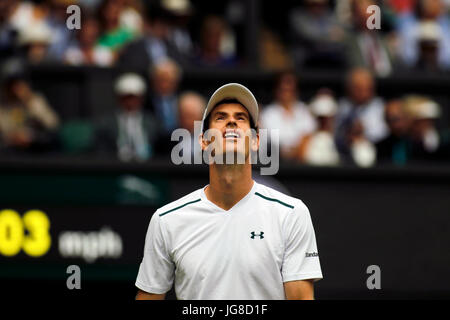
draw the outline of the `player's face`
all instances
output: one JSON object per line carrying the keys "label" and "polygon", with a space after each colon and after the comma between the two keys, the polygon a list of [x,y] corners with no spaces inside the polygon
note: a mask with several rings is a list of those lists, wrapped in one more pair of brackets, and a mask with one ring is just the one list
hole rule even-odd
{"label": "player's face", "polygon": [[224,155],[228,153],[241,154],[247,159],[250,151],[251,131],[250,116],[246,108],[237,103],[226,103],[218,106],[210,113],[209,128],[216,139],[213,140],[215,152]]}

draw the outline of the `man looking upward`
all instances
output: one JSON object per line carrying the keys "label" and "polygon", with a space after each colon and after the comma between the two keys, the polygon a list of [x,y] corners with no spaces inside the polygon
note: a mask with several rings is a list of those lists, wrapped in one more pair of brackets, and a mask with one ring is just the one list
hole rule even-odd
{"label": "man looking upward", "polygon": [[[178,299],[209,300],[268,299],[314,299],[313,281],[322,278],[314,230],[308,208],[301,200],[291,197],[255,182],[251,174],[251,153],[259,148],[259,137],[257,133],[258,105],[252,93],[241,84],[231,83],[221,87],[211,96],[204,114],[200,141],[203,151],[211,150],[209,168],[210,184],[157,210],[151,219],[145,242],[144,255],[135,284],[139,289],[136,299],[164,299],[167,292],[175,285],[175,292]],[[230,153],[235,156],[232,164],[225,161]],[[257,134],[247,134],[252,131]],[[242,163],[238,161],[241,156]]]}

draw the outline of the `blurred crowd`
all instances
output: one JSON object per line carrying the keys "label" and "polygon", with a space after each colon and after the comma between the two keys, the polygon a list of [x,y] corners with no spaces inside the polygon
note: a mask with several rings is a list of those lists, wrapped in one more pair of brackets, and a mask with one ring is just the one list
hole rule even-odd
{"label": "blurred crowd", "polygon": [[[27,154],[31,152],[78,154],[99,154],[113,156],[123,161],[145,161],[160,156],[169,156],[173,146],[170,140],[173,129],[184,128],[193,133],[193,122],[201,119],[207,99],[197,92],[179,90],[185,68],[240,67],[250,63],[243,28],[247,19],[243,2],[230,0],[220,6],[224,14],[202,12],[197,1],[181,0],[46,0],[34,1],[0,0],[0,60],[2,64],[0,106],[0,151],[4,154]],[[389,76],[398,71],[445,73],[450,70],[450,1],[446,0],[302,0],[286,13],[285,22],[289,27],[283,35],[262,22],[258,43],[259,69],[277,72],[272,103],[261,106],[260,129],[280,129],[279,145],[282,159],[306,164],[331,166],[349,164],[366,167],[382,163],[402,165],[416,161],[450,161],[448,126],[438,124],[444,108],[430,96],[406,95],[387,100],[377,92],[376,79]],[[63,121],[43,94],[34,90],[28,72],[29,65],[56,65],[114,67],[122,71],[114,80],[114,93],[118,109],[95,119]],[[310,101],[301,101],[298,77],[302,70],[308,68],[337,69],[347,73],[344,96],[338,97],[329,88],[321,88]],[[381,6],[381,29],[367,29],[367,21],[371,15],[366,9],[373,4]],[[67,18],[76,11],[67,12],[67,8],[75,3],[81,10],[81,29],[68,29]],[[195,140],[188,145],[195,146]]]}

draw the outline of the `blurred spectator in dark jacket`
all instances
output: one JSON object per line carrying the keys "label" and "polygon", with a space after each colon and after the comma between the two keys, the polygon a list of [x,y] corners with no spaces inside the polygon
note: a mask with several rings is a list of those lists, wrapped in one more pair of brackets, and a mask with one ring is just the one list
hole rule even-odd
{"label": "blurred spectator in dark jacket", "polygon": [[351,28],[347,35],[346,46],[347,62],[350,67],[363,67],[368,69],[378,76],[387,76],[391,74],[393,67],[393,63],[388,43],[380,30],[376,29],[371,30],[367,26],[367,21],[371,15],[370,11],[366,12],[368,7],[377,3],[373,0],[351,0]]}
{"label": "blurred spectator in dark jacket", "polygon": [[109,48],[98,44],[99,31],[100,31],[98,22],[93,15],[90,15],[84,12],[83,19],[83,26],[81,29],[76,31],[76,37],[72,42],[64,54],[64,62],[71,65],[88,65],[111,66],[114,62],[114,54]]}
{"label": "blurred spectator in dark jacket", "polygon": [[411,144],[411,140],[409,136],[411,125],[410,118],[405,110],[404,101],[400,99],[395,99],[387,102],[385,108],[385,119],[389,129],[389,135],[376,144],[377,152],[377,163],[391,163],[397,165],[404,165],[409,161],[411,150],[410,151]]}
{"label": "blurred spectator in dark jacket", "polygon": [[45,151],[53,148],[56,140],[56,131],[59,126],[59,117],[52,109],[45,97],[41,94],[34,91],[28,81],[25,72],[16,60],[12,61],[8,60],[5,64],[2,71],[3,75],[3,79],[0,106],[0,139],[5,147],[11,151]]}
{"label": "blurred spectator in dark jacket", "polygon": [[270,134],[270,130],[279,130],[279,141],[275,141],[271,138],[271,143],[278,143],[280,148],[281,156],[286,159],[290,159],[295,158],[297,147],[304,136],[313,132],[316,128],[316,122],[305,104],[299,100],[298,83],[297,76],[292,72],[284,72],[279,75],[274,88],[275,94],[275,100],[264,108],[261,113],[261,128],[268,129]]}
{"label": "blurred spectator in dark jacket", "polygon": [[170,13],[170,25],[168,35],[168,42],[181,54],[187,57],[191,56],[193,53],[193,44],[191,36],[189,32],[188,24],[193,14],[194,8],[189,0],[162,0],[161,3],[162,7]]}
{"label": "blurred spectator in dark jacket", "polygon": [[145,96],[147,90],[144,79],[139,75],[132,73],[127,73],[120,76],[115,83],[115,92],[118,101],[119,109],[112,114],[106,115],[98,121],[97,139],[98,143],[99,153],[115,154],[121,161],[144,161],[149,159],[153,154],[153,148],[152,144],[155,138],[158,129],[157,124],[153,116],[148,112],[143,109]]}
{"label": "blurred spectator in dark jacket", "polygon": [[234,38],[225,20],[218,16],[210,15],[204,19],[200,33],[200,42],[197,47],[197,51],[193,62],[197,65],[204,66],[223,67],[235,65],[237,63],[237,59],[235,51],[235,47]]}
{"label": "blurred spectator in dark jacket", "polygon": [[348,119],[355,119],[360,120],[364,129],[364,135],[371,142],[376,143],[388,135],[388,128],[385,121],[384,114],[384,103],[382,98],[376,95],[374,79],[371,72],[366,69],[357,68],[350,71],[348,75],[346,84],[347,88],[347,95],[340,100],[337,118],[337,134],[338,140],[343,138],[342,126],[344,122],[348,122]]}
{"label": "blurred spectator in dark jacket", "polygon": [[334,98],[330,92],[324,91],[326,92],[319,92],[310,104],[311,113],[316,117],[318,126],[316,130],[312,133],[307,135],[303,138],[299,147],[298,159],[303,162],[310,165],[333,166],[340,164],[340,158],[334,137],[334,121],[338,106]]}
{"label": "blurred spectator in dark jacket", "polygon": [[325,67],[330,68],[343,67],[345,62],[344,59],[342,42],[345,36],[345,31],[338,21],[330,7],[329,0],[304,0],[305,7],[295,9],[290,13],[289,20],[292,35],[293,53],[297,65],[312,67]]}
{"label": "blurred spectator in dark jacket", "polygon": [[[405,64],[410,67],[417,65],[420,56],[420,52],[424,50],[420,42],[424,39],[424,27],[429,29],[426,33],[431,34],[436,46],[433,50],[437,50],[438,62],[439,68],[445,70],[450,69],[450,18],[445,9],[443,0],[417,0],[416,5],[416,10],[410,13],[406,13],[398,16],[397,31],[400,39],[399,54]],[[428,39],[430,35],[425,36]]]}

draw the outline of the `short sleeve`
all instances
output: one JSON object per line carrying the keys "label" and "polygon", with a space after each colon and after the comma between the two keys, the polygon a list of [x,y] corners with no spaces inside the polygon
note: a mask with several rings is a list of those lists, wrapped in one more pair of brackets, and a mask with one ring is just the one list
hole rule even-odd
{"label": "short sleeve", "polygon": [[282,272],[283,282],[312,279],[316,281],[322,279],[322,274],[316,241],[315,233],[308,208],[300,201],[286,218],[283,225],[283,232],[285,239],[285,249],[282,267]]}
{"label": "short sleeve", "polygon": [[175,267],[170,257],[170,254],[168,250],[168,244],[165,236],[164,227],[161,222],[161,218],[156,212],[152,217],[147,232],[145,242],[143,259],[140,265],[137,279],[135,285],[140,289],[148,293],[161,294],[168,292],[171,288],[173,284]]}

